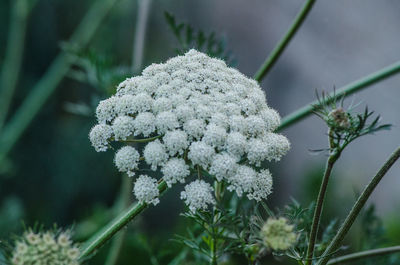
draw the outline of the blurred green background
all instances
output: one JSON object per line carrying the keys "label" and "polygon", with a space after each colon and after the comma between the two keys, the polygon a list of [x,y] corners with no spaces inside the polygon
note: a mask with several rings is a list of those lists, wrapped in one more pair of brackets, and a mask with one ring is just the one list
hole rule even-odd
{"label": "blurred green background", "polygon": [[[99,100],[108,97],[120,81],[139,72],[132,69],[132,61],[139,60],[132,55],[135,44],[139,11],[146,12],[137,1],[117,0],[87,46],[75,48],[74,43],[67,42],[87,11],[104,0],[95,1],[29,0],[32,9],[27,18],[21,69],[5,124],[10,120],[59,53],[64,51],[73,62],[71,69],[56,88],[0,165],[0,239],[22,231],[22,222],[29,226],[39,223],[48,227],[55,223],[62,227],[75,227],[77,239],[84,240],[116,214],[115,205],[124,176],[118,173],[113,164],[113,152],[96,153],[88,141],[88,132],[95,123],[94,109]],[[283,115],[310,101],[315,87],[329,89],[335,85],[341,85],[379,68],[394,58],[387,45],[400,37],[389,37],[375,46],[376,50],[387,51],[378,59],[365,62],[359,43],[370,42],[357,25],[362,25],[365,20],[349,19],[352,13],[339,13],[341,4],[345,5],[346,0],[331,5],[325,2],[317,5],[309,19],[278,65],[264,83],[269,103]],[[179,44],[164,19],[164,10],[174,14],[178,20],[187,22],[197,30],[202,29],[206,33],[216,32],[216,37],[223,40],[235,59],[235,66],[251,77],[287,26],[301,4],[297,1],[223,1],[219,3],[176,0],[160,1],[149,1],[147,27],[144,33],[143,66],[163,61],[176,54]],[[382,85],[387,87],[381,101],[376,101],[377,92],[368,97],[366,92],[359,97],[383,113],[386,122],[394,123],[395,129],[386,136],[368,137],[344,157],[344,163],[339,163],[328,192],[329,199],[325,208],[326,218],[343,218],[362,187],[394,147],[399,134],[399,97],[398,78]],[[182,187],[177,186],[165,195],[158,206],[150,209],[130,226],[121,255],[116,264],[168,264],[183,247],[169,240],[176,234],[184,234],[187,221],[178,215],[184,208],[177,195]],[[272,169],[275,177],[275,191],[269,202],[271,208],[284,205],[294,196],[302,205],[308,205],[316,196],[324,164],[324,155],[314,156],[307,150],[326,146],[323,123],[314,119],[301,127],[297,125],[286,132],[294,147],[291,153]],[[366,223],[361,217],[348,240],[354,250],[400,243],[399,196],[394,192],[400,186],[398,165],[383,189],[378,189],[373,201],[377,204],[378,213],[365,212]],[[368,0],[368,10],[356,9],[365,2],[355,1],[348,8],[368,13],[374,6],[383,12],[372,17],[365,27],[399,24],[400,20],[391,10],[400,10],[400,5],[394,2],[382,4]],[[14,1],[0,0],[0,64],[5,61]],[[320,34],[323,28],[335,23],[334,17],[325,16],[332,8],[354,32],[344,33],[346,26],[333,30],[336,34]],[[107,244],[89,264],[103,264],[109,245]],[[345,37],[358,32],[357,42],[347,47],[343,41],[353,42]],[[343,59],[356,49],[360,50],[348,62]],[[386,14],[386,24],[376,24]],[[329,45],[314,42],[324,38]],[[386,29],[387,36],[393,36],[391,29]],[[304,48],[311,43],[319,47]],[[236,264],[245,264],[239,257]],[[351,69],[355,69],[352,75],[346,76]],[[319,58],[318,52],[323,53],[325,57]],[[329,64],[325,69],[319,64]],[[371,40],[379,36],[370,35]],[[337,72],[329,71],[335,67]]]}

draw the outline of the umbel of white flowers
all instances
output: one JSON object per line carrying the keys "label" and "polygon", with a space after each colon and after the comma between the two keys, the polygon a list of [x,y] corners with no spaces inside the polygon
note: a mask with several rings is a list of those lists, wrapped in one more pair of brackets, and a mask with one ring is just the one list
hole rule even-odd
{"label": "umbel of white flowers", "polygon": [[11,265],[46,265],[50,264],[77,265],[81,264],[78,260],[80,253],[79,249],[72,241],[70,237],[70,233],[68,232],[55,233],[50,231],[45,232],[35,233],[33,231],[29,230],[21,237],[17,239],[12,253],[11,260]]}
{"label": "umbel of white flowers", "polygon": [[[119,170],[133,177],[141,159],[154,171],[161,170],[164,179],[169,187],[177,182],[184,183],[189,179],[197,178],[196,182],[187,185],[181,196],[192,211],[199,209],[205,209],[207,204],[215,204],[212,193],[213,188],[205,182],[205,175],[212,175],[216,180],[226,182],[229,190],[236,191],[237,195],[247,194],[249,199],[259,200],[264,199],[272,192],[272,178],[268,169],[259,169],[263,161],[278,161],[290,148],[289,141],[283,136],[273,132],[280,124],[279,114],[267,106],[265,94],[256,81],[245,76],[235,69],[227,66],[224,61],[211,57],[195,50],[191,50],[184,55],[172,58],[162,64],[152,64],[143,70],[142,75],[126,79],[118,87],[115,95],[99,103],[96,112],[98,124],[92,128],[89,137],[96,151],[107,151],[110,141],[118,141],[126,143],[115,155],[115,164]],[[135,183],[134,194],[140,202],[158,204],[157,180],[152,177],[141,175]],[[143,138],[150,139],[141,154],[128,143]]]}

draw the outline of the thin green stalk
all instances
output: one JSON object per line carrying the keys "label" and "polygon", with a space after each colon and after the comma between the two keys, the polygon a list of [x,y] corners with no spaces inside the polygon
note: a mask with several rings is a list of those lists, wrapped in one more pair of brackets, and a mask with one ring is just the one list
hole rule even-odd
{"label": "thin green stalk", "polygon": [[328,263],[328,265],[339,264],[341,264],[355,261],[376,256],[379,256],[400,252],[400,246],[391,246],[393,247],[388,247],[382,248],[363,251],[350,254],[342,256],[337,258],[331,259]]}
{"label": "thin green stalk", "polygon": [[[131,192],[132,184],[132,179],[125,175],[124,175],[121,183],[120,194],[115,205],[114,209],[113,209],[115,213],[119,213],[125,209],[129,206],[129,200]],[[118,259],[126,234],[127,230],[121,230],[115,237],[112,242],[110,248],[108,255],[104,264],[107,265],[113,265],[117,264]]]}
{"label": "thin green stalk", "polygon": [[[213,234],[211,236],[211,257],[210,264],[212,265],[216,265],[218,264],[217,243],[218,245],[217,239],[215,235],[217,231],[215,230],[219,228],[214,225],[213,224],[212,230]],[[215,198],[218,204],[221,200],[223,196],[223,185],[222,183],[218,181],[214,181]],[[213,219],[214,223],[219,217],[219,214],[221,214],[217,212],[216,206],[215,205],[213,211],[214,215],[217,214]]]}
{"label": "thin green stalk", "polygon": [[358,91],[368,87],[391,76],[400,72],[400,61],[397,62],[382,69],[362,78],[351,83],[345,86],[333,93],[328,97],[324,101],[320,102],[316,100],[292,113],[283,118],[281,124],[277,130],[279,131],[303,119],[312,114],[314,110],[314,106],[318,106],[322,103],[331,103],[334,99],[335,94],[337,99],[343,96],[348,96]]}
{"label": "thin green stalk", "polygon": [[[0,163],[18,140],[49,97],[69,70],[72,62],[71,57],[65,52],[61,52],[55,59],[49,67],[47,71],[31,90],[22,104],[0,134]],[[71,38],[69,42],[81,48],[87,45],[97,29],[117,0],[103,0],[101,1],[94,1],[94,3],[83,19]]]}
{"label": "thin green stalk", "polygon": [[212,239],[211,252],[211,260],[210,264],[213,265],[217,265],[217,243],[215,238],[213,235]]}
{"label": "thin green stalk", "polygon": [[[326,166],[324,174],[322,180],[318,196],[313,218],[309,239],[309,241],[306,258],[307,258],[305,265],[311,265],[314,254],[314,251],[320,220],[322,213],[323,205],[326,194],[327,189],[332,170],[335,163],[338,159],[340,155],[340,152],[335,152],[329,156]],[[330,148],[333,148],[332,139],[332,134],[330,130],[329,135]]]}
{"label": "thin green stalk", "polygon": [[305,19],[312,8],[316,0],[307,0],[291,25],[286,33],[276,46],[260,68],[254,76],[254,79],[260,82],[273,66],[280,56],[288,44],[302,24]]}
{"label": "thin green stalk", "polygon": [[330,257],[340,246],[343,240],[346,235],[368,199],[376,187],[394,163],[399,159],[400,155],[400,148],[399,146],[395,152],[394,152],[380,169],[367,186],[359,197],[335,236],[332,240],[327,248],[323,254],[321,260],[316,264],[323,265],[327,264],[330,259]]}
{"label": "thin green stalk", "polygon": [[10,24],[7,44],[4,61],[2,67],[0,75],[0,132],[6,119],[12,97],[16,87],[17,81],[21,66],[23,56],[24,44],[26,33],[27,21],[30,11],[32,10],[33,4],[26,0],[17,0],[12,2],[12,7],[10,19]]}
{"label": "thin green stalk", "polygon": [[[99,231],[91,238],[87,242],[82,245],[80,258],[82,259],[92,254],[103,245],[134,218],[139,214],[145,209],[146,209],[148,205],[144,203],[137,203],[126,210],[119,215],[115,218],[108,224]],[[163,180],[161,180],[158,186],[160,193],[160,197],[164,193],[167,188],[166,182]]]}
{"label": "thin green stalk", "polygon": [[123,142],[139,143],[143,143],[150,142],[157,139],[161,138],[164,135],[157,135],[157,136],[146,138],[140,139],[136,139],[132,138],[132,139],[123,140]]}
{"label": "thin green stalk", "polygon": [[330,156],[327,163],[323,178],[318,195],[316,207],[314,213],[310,236],[307,252],[307,256],[306,265],[310,265],[311,264],[314,253],[315,244],[321,217],[322,213],[323,205],[329,180],[333,167],[333,166],[337,159],[335,156]]}

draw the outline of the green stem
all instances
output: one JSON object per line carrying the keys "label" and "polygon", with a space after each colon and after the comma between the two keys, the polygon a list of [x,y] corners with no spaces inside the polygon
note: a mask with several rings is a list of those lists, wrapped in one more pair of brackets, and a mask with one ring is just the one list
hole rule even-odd
{"label": "green stem", "polygon": [[[314,213],[311,229],[309,239],[309,244],[308,244],[306,265],[311,265],[314,254],[314,251],[320,220],[322,213],[323,205],[326,194],[327,189],[332,170],[335,163],[338,159],[341,153],[335,151],[328,159],[319,192],[317,199],[316,207]],[[330,148],[333,148],[332,143],[332,134],[330,130],[329,135]]]}
{"label": "green stem", "polygon": [[[84,258],[93,253],[103,245],[111,238],[121,229],[145,209],[146,209],[148,205],[144,203],[138,203],[133,205],[129,208],[123,212],[104,227],[99,231],[91,238],[82,245],[80,259]],[[166,181],[161,180],[158,186],[159,191],[161,196],[167,188]]]}
{"label": "green stem", "polygon": [[[217,227],[213,224],[212,230],[211,241],[211,257],[210,264],[213,265],[217,265],[218,262],[217,245],[218,244],[216,235],[218,227]],[[214,181],[214,187],[215,197],[218,204],[222,199],[223,195],[223,186],[222,182],[216,181]],[[213,219],[214,223],[218,219],[220,214],[217,210],[216,206],[214,206],[213,212],[214,216]]]}
{"label": "green stem", "polygon": [[0,132],[5,121],[10,106],[11,100],[15,90],[23,56],[24,44],[26,33],[27,19],[34,4],[30,3],[26,0],[17,0],[12,2],[13,4],[11,12],[7,46],[6,49],[5,56],[0,75]]}
{"label": "green stem", "polygon": [[331,259],[328,263],[328,265],[339,264],[341,264],[356,261],[361,259],[368,258],[376,256],[380,256],[398,252],[400,252],[400,246],[391,246],[393,247],[388,247],[358,252],[346,255],[333,259]]}
{"label": "green stem", "polygon": [[400,155],[400,146],[389,158],[385,163],[380,169],[370,182],[359,197],[335,236],[323,254],[321,260],[316,264],[321,265],[325,265],[329,261],[330,257],[340,246],[345,236],[348,232],[361,210],[372,193],[381,180],[385,175],[394,163],[399,159]]}
{"label": "green stem", "polygon": [[157,135],[159,136],[149,137],[151,138],[136,139],[132,138],[132,139],[123,140],[122,142],[126,142],[139,143],[144,143],[149,142],[160,138],[164,135]]}
{"label": "green stem", "polygon": [[[67,73],[70,68],[72,61],[71,57],[65,52],[61,52],[55,59],[49,67],[47,71],[30,91],[25,100],[4,128],[0,136],[0,163],[18,140],[49,97]],[[104,0],[100,1],[94,1],[93,5],[82,20],[80,24],[70,39],[70,43],[78,45],[81,48],[87,45],[101,23],[117,0]]]}
{"label": "green stem", "polygon": [[211,260],[210,264],[213,265],[217,265],[217,249],[215,237],[212,237],[212,243],[211,256]]}
{"label": "green stem", "polygon": [[[129,200],[131,192],[132,184],[132,179],[125,175],[123,177],[123,181],[121,182],[120,195],[115,205],[114,209],[113,209],[115,213],[119,213],[125,209],[129,204]],[[126,229],[120,231],[115,237],[112,242],[110,248],[108,255],[104,264],[107,265],[113,265],[117,264],[118,259],[125,237],[127,231]]]}
{"label": "green stem", "polygon": [[309,12],[312,8],[316,0],[307,0],[286,33],[276,46],[260,68],[254,76],[254,79],[260,82],[273,66],[297,31],[300,27],[307,16]]}
{"label": "green stem", "polygon": [[343,87],[337,91],[333,93],[328,97],[324,101],[320,102],[316,100],[292,113],[283,118],[281,124],[277,130],[280,131],[289,126],[305,118],[313,113],[315,107],[321,104],[331,103],[334,99],[335,94],[337,99],[343,96],[348,96],[358,91],[368,87],[391,76],[400,72],[400,61],[395,63],[386,67],[367,76],[353,82]]}

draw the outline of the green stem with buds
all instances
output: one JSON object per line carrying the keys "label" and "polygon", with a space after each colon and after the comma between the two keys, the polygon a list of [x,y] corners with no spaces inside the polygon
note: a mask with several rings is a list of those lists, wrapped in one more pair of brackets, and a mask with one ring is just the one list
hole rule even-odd
{"label": "green stem with buds", "polygon": [[400,72],[400,61],[397,62],[371,74],[353,82],[345,86],[331,94],[331,95],[321,102],[316,100],[292,113],[283,118],[281,124],[277,130],[279,131],[284,129],[295,123],[296,123],[312,114],[315,109],[315,106],[319,106],[321,104],[327,104],[332,102],[335,98],[339,98],[343,96],[348,96],[352,94],[370,86],[391,76]]}
{"label": "green stem with buds", "polygon": [[323,265],[327,264],[330,259],[330,257],[339,247],[361,210],[372,193],[381,180],[392,166],[400,157],[400,146],[389,158],[377,173],[366,187],[359,197],[335,236],[323,254],[321,260],[316,264]]}
{"label": "green stem with buds", "polygon": [[[85,243],[82,245],[81,249],[80,259],[84,258],[92,254],[103,245],[134,218],[149,206],[145,203],[137,203],[129,208],[123,212],[103,228]],[[167,189],[167,185],[165,181],[161,179],[159,182],[158,187],[161,196]]]}
{"label": "green stem with buds", "polygon": [[[313,218],[309,239],[309,241],[306,258],[306,265],[310,265],[312,262],[316,240],[322,212],[324,200],[325,198],[330,176],[334,165],[340,156],[340,150],[334,150],[332,154],[328,158],[325,170],[319,192]],[[332,131],[330,129],[329,134],[329,138],[330,148],[334,149],[332,135]]]}
{"label": "green stem with buds", "polygon": [[[0,163],[1,163],[36,115],[49,97],[54,91],[63,78],[68,72],[73,61],[71,57],[65,52],[61,52],[55,59],[49,67],[47,71],[34,87],[31,88],[29,93],[22,104],[1,132],[0,139]],[[117,1],[118,0],[103,0],[101,1],[95,1],[93,5],[83,19],[71,38],[69,42],[81,48],[85,47],[93,36],[99,26],[103,20]]]}
{"label": "green stem with buds", "polygon": [[260,68],[256,73],[253,78],[259,82],[260,82],[273,66],[298,30],[312,8],[316,0],[307,0],[286,33],[276,46]]}
{"label": "green stem with buds", "polygon": [[400,252],[400,246],[391,246],[393,247],[388,247],[382,248],[363,251],[350,254],[342,256],[337,258],[331,259],[328,263],[328,265],[341,264],[355,261],[376,256],[379,256]]}

